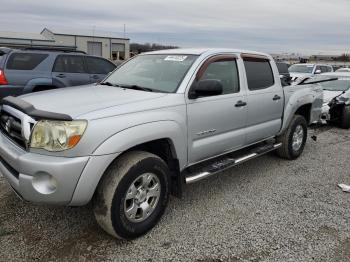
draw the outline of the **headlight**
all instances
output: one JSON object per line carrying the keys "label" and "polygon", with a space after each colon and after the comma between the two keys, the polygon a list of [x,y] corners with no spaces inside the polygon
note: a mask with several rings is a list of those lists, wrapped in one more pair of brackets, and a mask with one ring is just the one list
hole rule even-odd
{"label": "headlight", "polygon": [[30,147],[44,149],[48,151],[61,151],[72,148],[78,143],[86,128],[87,122],[83,120],[69,121],[57,121],[43,120],[37,122],[33,129],[30,142]]}

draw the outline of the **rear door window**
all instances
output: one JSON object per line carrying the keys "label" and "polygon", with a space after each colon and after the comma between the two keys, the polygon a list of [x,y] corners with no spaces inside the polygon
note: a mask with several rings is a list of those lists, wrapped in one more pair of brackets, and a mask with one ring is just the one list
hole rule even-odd
{"label": "rear door window", "polygon": [[249,90],[253,91],[256,90],[264,89],[270,87],[274,85],[274,76],[270,64],[269,60],[265,59],[255,58],[244,58],[244,64],[245,66]]}
{"label": "rear door window", "polygon": [[100,58],[90,57],[85,57],[87,65],[88,71],[91,74],[107,74],[115,69],[116,66],[110,62]]}
{"label": "rear door window", "polygon": [[14,53],[12,54],[11,54],[8,60],[6,68],[12,70],[32,70],[34,69],[42,62],[48,57],[48,54],[30,53]]}
{"label": "rear door window", "polygon": [[86,73],[83,57],[81,56],[79,56],[61,55],[57,57],[54,65],[53,72],[75,73]]}

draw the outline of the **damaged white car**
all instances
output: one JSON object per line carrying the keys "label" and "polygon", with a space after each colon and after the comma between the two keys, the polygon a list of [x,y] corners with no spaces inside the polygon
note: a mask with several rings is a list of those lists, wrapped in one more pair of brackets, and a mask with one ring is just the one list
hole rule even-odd
{"label": "damaged white car", "polygon": [[[324,74],[318,77],[325,79],[325,82],[319,82],[323,89],[323,99],[322,114],[321,118],[323,122],[330,122],[335,123],[339,125],[343,128],[350,128],[350,72],[336,72]],[[331,81],[326,81],[326,79],[333,80]]]}

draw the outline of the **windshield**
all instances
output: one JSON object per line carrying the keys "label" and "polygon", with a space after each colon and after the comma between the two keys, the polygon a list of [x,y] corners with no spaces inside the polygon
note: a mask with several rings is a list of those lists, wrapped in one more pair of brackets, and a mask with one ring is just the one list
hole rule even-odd
{"label": "windshield", "polygon": [[137,87],[141,90],[159,92],[164,92],[171,93],[175,92],[181,83],[185,75],[198,56],[194,55],[141,55],[132,59],[120,67],[104,80],[104,83],[127,88]]}
{"label": "windshield", "polygon": [[288,69],[290,73],[312,73],[314,66],[312,65],[304,65],[296,64],[298,65],[293,65],[288,68],[290,69]]}
{"label": "windshield", "polygon": [[323,90],[334,91],[347,91],[350,87],[350,78],[338,78],[338,80],[327,82],[320,83],[321,87],[322,85]]}

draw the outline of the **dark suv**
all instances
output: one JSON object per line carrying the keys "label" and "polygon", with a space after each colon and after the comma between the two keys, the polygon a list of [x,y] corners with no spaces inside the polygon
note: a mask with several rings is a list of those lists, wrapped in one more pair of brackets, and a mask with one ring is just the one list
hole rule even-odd
{"label": "dark suv", "polygon": [[114,70],[116,66],[111,62],[103,58],[87,55],[83,52],[52,49],[37,49],[31,48],[20,50],[21,49],[0,48],[0,99],[9,95],[15,96],[27,93],[65,87],[82,85],[91,83],[100,82],[110,72]]}

